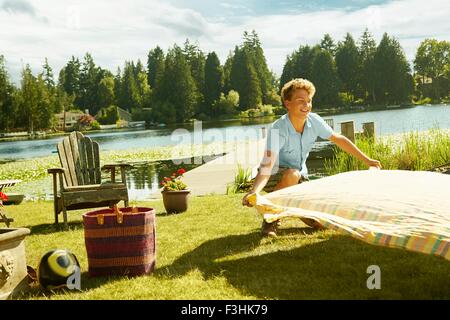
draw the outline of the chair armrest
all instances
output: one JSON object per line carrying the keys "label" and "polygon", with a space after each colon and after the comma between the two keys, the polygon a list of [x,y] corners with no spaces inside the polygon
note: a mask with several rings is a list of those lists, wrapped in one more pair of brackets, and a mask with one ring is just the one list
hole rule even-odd
{"label": "chair armrest", "polygon": [[[52,174],[53,178],[53,193],[55,200],[57,196],[58,190],[58,184],[57,180],[59,180],[59,188],[61,192],[64,188],[64,181],[63,175],[66,170],[63,168],[50,168],[46,171],[50,174]],[[56,200],[55,201],[55,207],[56,205]],[[60,177],[59,178],[59,179],[56,178]]]}
{"label": "chair armrest", "polygon": [[63,168],[50,168],[46,171],[50,174],[64,173],[65,171],[65,169]]}
{"label": "chair armrest", "polygon": [[104,170],[102,169],[107,169],[111,170],[110,169],[118,167],[123,168],[127,168],[132,167],[132,165],[123,163],[118,163],[116,164],[109,164],[103,165],[101,169]]}
{"label": "chair armrest", "polygon": [[128,168],[134,167],[132,165],[124,163],[118,163],[116,164],[107,164],[101,167],[103,168],[100,169],[105,170],[110,170],[111,176],[111,182],[114,183],[116,182],[115,178],[115,174],[116,170],[115,169],[116,167],[120,167],[121,177],[122,181],[126,186],[125,171]]}

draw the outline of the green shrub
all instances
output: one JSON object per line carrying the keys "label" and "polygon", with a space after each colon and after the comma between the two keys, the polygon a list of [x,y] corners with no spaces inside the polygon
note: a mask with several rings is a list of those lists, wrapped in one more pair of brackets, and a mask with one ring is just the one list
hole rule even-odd
{"label": "green shrub", "polygon": [[219,114],[221,114],[230,115],[235,113],[238,105],[239,103],[239,95],[238,91],[230,90],[228,94],[225,96],[222,92],[220,98],[220,99],[213,104],[213,110]]}
{"label": "green shrub", "polygon": [[94,120],[91,124],[91,129],[96,130],[100,130],[100,125],[98,121],[96,120]]}
{"label": "green shrub", "polygon": [[338,95],[339,102],[344,106],[348,106],[347,107],[352,105],[354,101],[354,96],[347,92],[339,92]]}
{"label": "green shrub", "polygon": [[273,89],[269,92],[268,93],[266,99],[266,103],[269,105],[276,106],[280,106],[281,104],[281,98],[278,93],[274,90]]}
{"label": "green shrub", "polygon": [[96,120],[101,124],[105,125],[112,124],[116,124],[119,119],[120,121],[120,118],[117,106],[112,105],[107,108],[102,108],[99,113],[99,116],[96,117]]}
{"label": "green shrub", "polygon": [[270,116],[274,115],[274,110],[273,112],[274,107],[271,105],[260,105],[262,106],[258,106],[258,108],[263,115],[264,116]]}
{"label": "green shrub", "polygon": [[253,186],[252,173],[251,169],[249,168],[244,169],[241,165],[238,165],[238,169],[233,184],[227,186],[227,194],[231,194],[244,192],[248,192],[252,187]]}

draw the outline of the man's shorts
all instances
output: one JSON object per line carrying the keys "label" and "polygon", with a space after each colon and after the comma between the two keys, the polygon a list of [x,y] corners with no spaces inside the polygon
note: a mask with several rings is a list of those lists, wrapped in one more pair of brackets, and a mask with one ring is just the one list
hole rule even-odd
{"label": "man's shorts", "polygon": [[[274,189],[278,183],[281,179],[283,175],[286,170],[290,169],[291,168],[283,167],[279,167],[278,172],[270,176],[270,177],[267,183],[263,189],[265,191],[268,193],[274,191]],[[298,184],[310,180],[302,175],[298,182]]]}

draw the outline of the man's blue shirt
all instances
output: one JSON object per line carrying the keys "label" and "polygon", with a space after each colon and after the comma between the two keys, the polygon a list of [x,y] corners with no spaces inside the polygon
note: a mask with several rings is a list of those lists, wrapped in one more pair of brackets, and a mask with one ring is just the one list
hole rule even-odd
{"label": "man's blue shirt", "polygon": [[283,115],[270,126],[267,137],[266,149],[278,154],[277,161],[274,167],[285,167],[298,169],[303,176],[307,177],[308,171],[306,165],[306,160],[318,136],[324,139],[329,139],[333,133],[332,129],[319,115],[310,112],[307,117],[303,133],[297,133],[287,114]]}

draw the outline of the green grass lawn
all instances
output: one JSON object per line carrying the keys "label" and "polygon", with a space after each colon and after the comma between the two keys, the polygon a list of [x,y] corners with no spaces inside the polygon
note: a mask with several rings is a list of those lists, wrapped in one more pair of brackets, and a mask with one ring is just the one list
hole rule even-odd
{"label": "green grass lawn", "polygon": [[[83,291],[68,291],[48,292],[35,288],[20,298],[25,299],[450,299],[450,262],[438,257],[396,249],[373,246],[352,238],[329,231],[314,231],[298,220],[288,220],[283,223],[278,238],[273,239],[261,238],[259,231],[261,220],[254,209],[241,206],[241,194],[227,196],[191,197],[189,210],[183,214],[167,215],[161,201],[149,202],[137,202],[138,206],[154,207],[157,211],[157,263],[155,272],[151,275],[132,278],[122,277],[90,278],[87,272],[88,267],[81,216],[82,211],[69,211],[70,231],[65,231],[53,225],[53,202],[26,202],[16,206],[5,207],[8,216],[16,219],[12,227],[28,227],[32,232],[26,239],[27,264],[36,267],[41,256],[52,248],[69,248],[79,259],[82,271],[81,286]],[[369,265],[378,265],[381,270],[381,290],[369,290],[366,286]]]}

